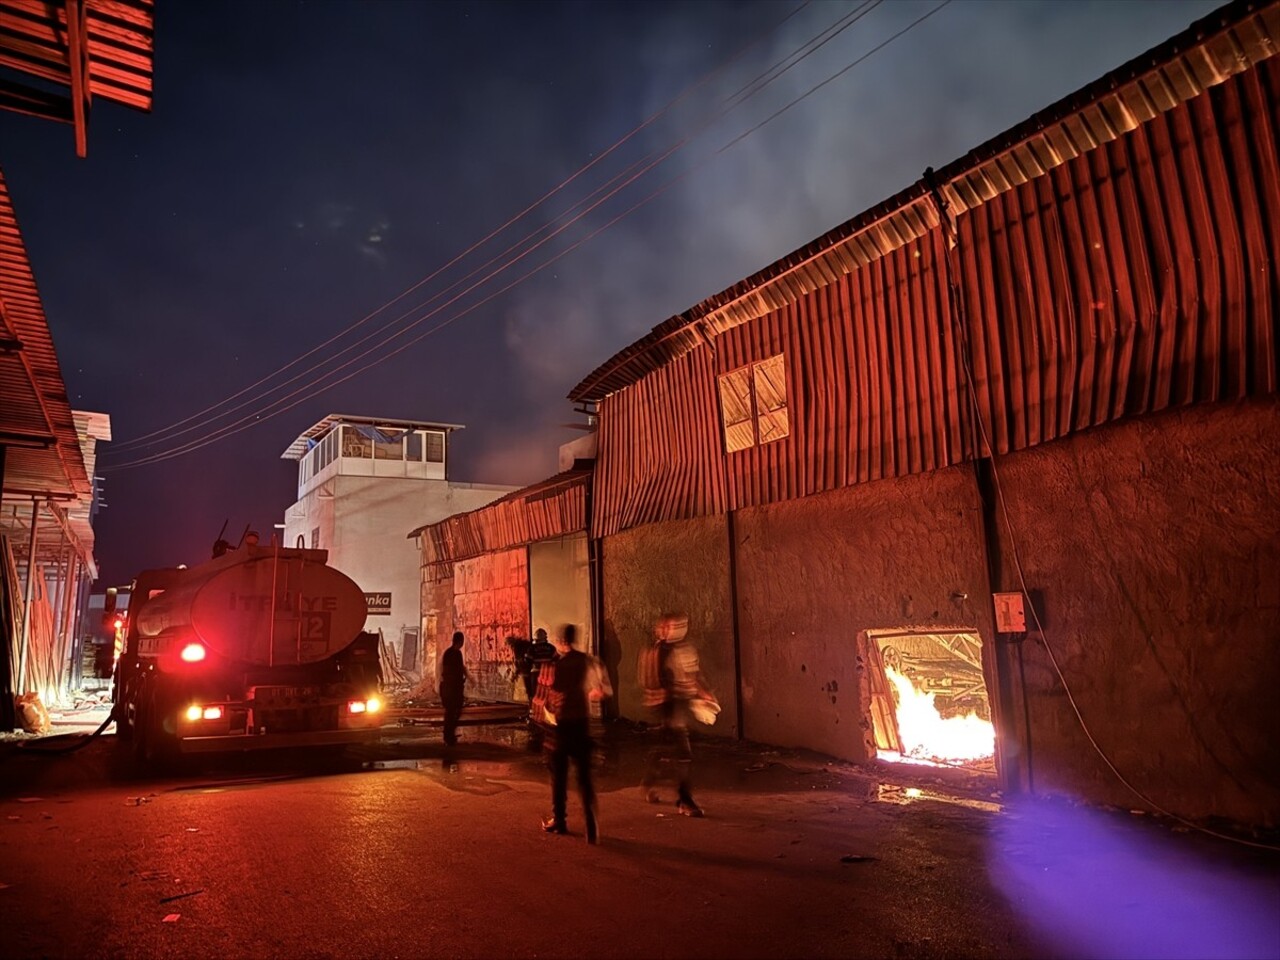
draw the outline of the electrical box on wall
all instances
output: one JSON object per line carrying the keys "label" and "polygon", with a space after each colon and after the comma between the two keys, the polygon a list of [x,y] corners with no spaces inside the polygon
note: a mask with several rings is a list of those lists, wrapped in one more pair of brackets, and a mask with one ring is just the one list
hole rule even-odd
{"label": "electrical box on wall", "polygon": [[997,633],[1022,633],[1026,631],[1026,624],[1024,596],[1021,592],[1010,592],[1006,593],[997,593],[993,595]]}

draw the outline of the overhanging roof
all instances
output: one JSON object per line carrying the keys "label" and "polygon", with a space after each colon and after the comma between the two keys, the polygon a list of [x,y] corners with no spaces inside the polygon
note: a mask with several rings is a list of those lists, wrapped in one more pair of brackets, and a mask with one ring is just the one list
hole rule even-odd
{"label": "overhanging roof", "polygon": [[0,443],[7,447],[3,486],[3,495],[68,500],[91,497],[91,484],[82,455],[78,434],[54,346],[2,171],[0,171],[0,401]]}
{"label": "overhanging roof", "polygon": [[442,430],[446,432],[463,429],[464,425],[411,420],[407,420],[338,414],[329,414],[313,426],[298,436],[281,455],[281,459],[300,460],[310,448],[311,443],[325,434],[336,424],[362,425],[403,430],[416,430],[421,429]]}
{"label": "overhanging roof", "polygon": [[[1187,30],[1042,111],[938,171],[934,179],[952,214],[958,215],[1126,133],[1275,54],[1280,47],[1280,1],[1236,0],[1190,26]],[[655,327],[649,334],[614,355],[574,387],[568,398],[576,402],[594,402],[635,383],[718,334],[772,312],[913,241],[940,224],[928,185],[924,179],[731,287]]]}
{"label": "overhanging roof", "polygon": [[0,108],[74,125],[78,155],[86,156],[88,115],[94,97],[149,112],[152,106],[154,0],[0,0]]}
{"label": "overhanging roof", "polygon": [[409,539],[422,538],[424,563],[434,566],[444,565],[561,536],[586,531],[588,526],[587,501],[593,473],[591,469],[574,468],[513,492],[482,507],[417,528],[407,535]]}

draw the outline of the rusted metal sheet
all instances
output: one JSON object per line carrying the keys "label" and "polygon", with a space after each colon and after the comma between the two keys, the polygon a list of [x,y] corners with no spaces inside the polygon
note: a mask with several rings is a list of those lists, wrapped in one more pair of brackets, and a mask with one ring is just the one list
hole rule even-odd
{"label": "rusted metal sheet", "polygon": [[94,97],[149,112],[152,104],[153,29],[153,0],[0,0],[0,73],[19,73],[36,79],[35,86],[0,75],[0,108],[65,123],[74,126],[77,155],[87,156],[88,121]]}
{"label": "rusted metal sheet", "polygon": [[[935,469],[984,454],[979,437],[985,431],[997,453],[1018,450],[1126,415],[1277,390],[1276,326],[1280,283],[1280,166],[1277,162],[1280,68],[1271,56],[1280,37],[1280,3],[1236,4],[947,168],[935,180],[958,229],[953,251],[926,181],[678,318],[673,318],[588,377],[572,396],[599,400],[600,442],[593,533],[600,537],[643,523],[702,515],[816,493],[843,485]],[[727,447],[721,435],[717,378],[777,354],[785,355],[791,433],[771,443],[744,445],[737,433]],[[963,336],[949,296],[948,269],[963,308]],[[966,382],[972,375],[982,421],[975,420]]]}
{"label": "rusted metal sheet", "polygon": [[1278,390],[1276,330],[1280,315],[1277,264],[1280,260],[1280,63],[1273,59],[1091,151],[962,215],[958,220],[961,284],[973,347],[973,371],[981,410],[995,453],[1021,449],[1118,418],[1190,403],[1234,399]]}
{"label": "rusted metal sheet", "polygon": [[79,3],[52,3],[45,0],[0,0],[0,65],[67,87],[72,87],[71,32],[68,28],[68,11],[82,10],[85,32],[88,94],[149,112],[152,105],[152,72],[154,37],[154,12],[152,0],[83,0]]}
{"label": "rusted metal sheet", "polygon": [[8,446],[4,483],[5,495],[70,500],[91,496],[91,482],[85,468],[76,427],[54,346],[2,172],[0,172],[0,401],[0,442]]}
{"label": "rusted metal sheet", "polygon": [[607,398],[598,409],[600,428],[591,534],[599,537],[640,524],[724,512],[727,502],[713,356],[707,350],[685,354],[630,388]]}
{"label": "rusted metal sheet", "polygon": [[[942,191],[954,215],[973,209],[1127,133],[1147,121],[1274,56],[1280,46],[1280,3],[1237,0],[1194,24],[1185,31],[1044,110],[939,171]],[[721,332],[771,312],[919,238],[939,224],[926,184],[919,182],[755,274],[656,327],[650,334],[622,350],[584,378],[568,395],[574,402],[597,401],[634,383]]]}
{"label": "rusted metal sheet", "polygon": [[431,580],[443,579],[447,571],[442,565],[551,538],[587,530],[587,501],[591,479],[591,471],[572,470],[512,493],[481,508],[415,530],[409,535],[422,537],[423,564]]}

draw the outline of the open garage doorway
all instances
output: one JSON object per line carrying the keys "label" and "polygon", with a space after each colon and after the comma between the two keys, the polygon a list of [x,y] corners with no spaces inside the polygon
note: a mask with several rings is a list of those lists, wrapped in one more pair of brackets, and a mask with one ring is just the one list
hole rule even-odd
{"label": "open garage doorway", "polygon": [[866,673],[871,726],[876,757],[883,760],[942,766],[958,766],[995,773],[995,738],[990,703],[983,672],[981,639],[976,630],[962,628],[933,632],[905,629],[869,630],[860,637]]}

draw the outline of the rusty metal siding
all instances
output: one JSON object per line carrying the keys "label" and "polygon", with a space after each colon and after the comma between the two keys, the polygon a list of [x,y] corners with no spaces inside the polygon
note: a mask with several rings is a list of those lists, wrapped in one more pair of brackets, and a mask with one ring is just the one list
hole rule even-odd
{"label": "rusty metal siding", "polygon": [[478,509],[451,517],[416,531],[421,537],[423,566],[430,583],[450,576],[450,563],[539,541],[587,530],[587,501],[591,473],[583,471],[568,471],[548,480],[516,492]]}
{"label": "rusty metal siding", "polygon": [[[600,468],[593,531],[599,537],[648,522],[693,517],[951,465],[982,454],[979,425],[997,453],[1019,450],[1126,416],[1277,390],[1280,238],[1280,59],[1272,56],[1280,29],[1280,3],[1258,9],[1235,3],[1206,37],[1190,32],[1125,68],[1114,84],[1106,78],[940,172],[935,181],[958,230],[952,251],[925,181],[692,310],[668,321],[588,377],[574,395],[600,399]],[[764,445],[724,453],[716,377],[780,352],[786,354],[790,436]],[[948,274],[958,293],[964,328],[952,314]],[[972,378],[980,425],[967,391]]]}
{"label": "rusty metal siding", "polygon": [[790,437],[726,455],[729,504],[734,509],[833,490],[848,484],[935,469],[961,461],[966,455],[964,410],[958,356],[949,332],[952,326],[944,272],[940,267],[942,237],[936,229],[790,305],[727,331],[714,342],[717,376],[781,352],[785,357],[792,428]]}
{"label": "rusty metal siding", "polygon": [[[606,398],[600,404],[601,432],[593,536],[605,536],[640,524],[699,516],[832,490],[853,483],[934,469],[962,461],[968,452],[958,353],[949,334],[952,326],[943,271],[941,234],[937,229],[865,267],[764,316],[732,328],[714,340],[714,349],[689,352],[633,385]],[[725,455],[721,430],[717,377],[781,353],[785,358],[790,436]]]}
{"label": "rusty metal siding", "polygon": [[726,509],[724,461],[721,444],[714,361],[708,349],[684,354],[633,385],[608,396],[599,406],[600,431],[592,522],[592,537],[602,537],[641,524],[720,513]]}
{"label": "rusty metal siding", "polygon": [[[1159,115],[1272,58],[1280,45],[1280,3],[1234,0],[1165,42],[1043,110],[938,171],[937,179],[952,214],[959,214],[995,200],[1000,195],[1129,132]],[[663,323],[589,374],[569,395],[573,401],[597,401],[640,380],[674,358],[705,343],[705,339],[773,311],[921,237],[940,224],[927,184],[919,181],[897,195],[851,219],[761,271]]]}
{"label": "rusty metal siding", "polygon": [[[13,495],[89,500],[92,484],[85,467],[77,430],[59,363],[4,176],[0,171],[0,341],[0,428],[0,442],[17,444],[27,439],[33,446],[11,446],[7,453],[3,488]],[[48,447],[34,446],[47,441]]]}
{"label": "rusty metal siding", "polygon": [[1145,123],[1141,127],[963,214],[958,220],[960,277],[971,342],[975,388],[994,451],[1003,454],[1123,417],[1190,403],[1230,399],[1277,390],[1277,247],[1280,224],[1280,169],[1277,165],[1277,114],[1280,109],[1280,66],[1272,59]]}

